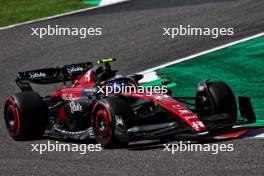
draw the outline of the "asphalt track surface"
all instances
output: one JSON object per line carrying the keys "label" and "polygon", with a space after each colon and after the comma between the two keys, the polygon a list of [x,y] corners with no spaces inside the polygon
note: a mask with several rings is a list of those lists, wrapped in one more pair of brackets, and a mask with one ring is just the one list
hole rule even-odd
{"label": "asphalt track surface", "polygon": [[[1,115],[3,110],[3,104],[6,97],[18,90],[13,81],[18,71],[54,66],[83,61],[91,61],[104,57],[117,57],[119,61],[113,65],[123,74],[136,72],[192,54],[264,31],[264,2],[259,0],[148,0],[135,0],[135,1],[50,20],[0,31],[0,85]],[[99,153],[93,152],[82,155],[76,152],[53,152],[40,155],[31,151],[31,143],[47,143],[47,140],[19,142],[15,142],[8,136],[1,117],[0,140],[0,175],[114,175],[264,175],[263,165],[264,157],[263,153],[264,139],[245,139],[222,141],[226,144],[230,143],[234,144],[234,152],[224,152],[214,155],[207,152],[184,152],[173,155],[163,151],[162,143],[132,146],[128,149],[121,149],[105,150]],[[162,37],[162,27],[174,27],[180,24],[185,25],[189,24],[199,27],[235,27],[235,35],[231,37],[223,37],[216,39],[208,37],[187,36],[170,39]],[[63,27],[103,27],[103,36],[80,39],[76,37],[50,37],[41,40],[31,36],[31,27],[41,27],[48,25],[59,25]],[[51,92],[44,88],[39,88],[42,93]]]}

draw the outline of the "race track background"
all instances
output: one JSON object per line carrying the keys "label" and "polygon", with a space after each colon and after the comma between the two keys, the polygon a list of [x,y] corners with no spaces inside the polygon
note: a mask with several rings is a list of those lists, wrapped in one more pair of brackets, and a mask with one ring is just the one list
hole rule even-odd
{"label": "race track background", "polygon": [[147,71],[147,75],[154,75],[153,81],[149,81],[146,85],[160,85],[164,82],[171,82],[168,85],[171,89],[174,96],[194,96],[197,88],[193,85],[196,85],[203,80],[207,79],[211,81],[225,81],[232,88],[235,93],[235,96],[250,96],[250,97],[257,119],[256,123],[251,124],[251,126],[264,126],[264,104],[263,100],[264,80],[264,70],[262,69],[264,65],[264,49],[263,51],[264,32],[255,36],[249,38],[243,39],[243,41],[216,51],[210,52],[176,64],[171,64],[151,72]]}
{"label": "race track background", "polygon": [[[136,72],[214,47],[264,31],[264,2],[247,0],[165,0],[136,0],[122,4],[94,10],[82,13],[0,31],[0,101],[2,114],[4,100],[9,95],[19,90],[13,81],[18,71],[61,65],[75,62],[90,61],[103,57],[117,57],[118,61],[113,65],[123,74]],[[70,152],[60,153],[47,153],[41,156],[37,153],[30,152],[32,143],[46,143],[48,140],[19,142],[15,142],[8,136],[1,117],[0,140],[1,145],[0,154],[0,174],[9,175],[17,174],[30,175],[54,175],[58,174],[89,175],[101,174],[124,175],[195,175],[217,175],[236,175],[263,174],[263,139],[242,139],[223,141],[221,142],[234,144],[234,153],[220,153],[216,155],[200,152],[186,152],[173,155],[162,152],[163,144],[133,146],[128,149],[105,150],[100,153],[89,153],[85,155]],[[173,40],[162,37],[162,27],[178,26],[178,24],[187,25],[189,24],[202,27],[219,27],[226,26],[235,28],[235,35],[231,37],[225,37],[218,39],[213,39],[209,37],[178,37]],[[49,24],[53,25],[57,24],[66,27],[103,27],[103,36],[98,38],[80,39],[74,37],[59,37],[40,39],[31,37],[31,27],[41,27]],[[50,92],[45,88],[39,88],[44,95]],[[138,146],[141,150],[136,150]]]}

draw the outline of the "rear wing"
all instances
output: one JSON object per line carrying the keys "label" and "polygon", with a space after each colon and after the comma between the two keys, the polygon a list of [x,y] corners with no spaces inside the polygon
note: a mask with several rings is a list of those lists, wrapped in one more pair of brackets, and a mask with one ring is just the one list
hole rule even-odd
{"label": "rear wing", "polygon": [[19,72],[15,81],[20,89],[23,91],[31,91],[33,90],[31,86],[30,87],[30,83],[41,84],[50,84],[63,82],[64,83],[67,81],[73,81],[76,77],[81,75],[94,66],[91,62],[86,62],[84,63],[80,63],[68,65],[66,65],[62,67],[53,68],[49,68],[34,70],[22,72]]}

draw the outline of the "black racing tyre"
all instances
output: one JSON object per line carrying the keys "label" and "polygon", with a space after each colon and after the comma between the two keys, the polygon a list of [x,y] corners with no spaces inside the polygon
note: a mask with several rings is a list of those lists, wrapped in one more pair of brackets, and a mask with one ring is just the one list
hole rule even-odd
{"label": "black racing tyre", "polygon": [[205,102],[200,101],[202,100],[196,100],[196,108],[199,109],[203,109],[205,106],[208,109],[198,113],[198,116],[202,117],[204,116],[208,116],[216,114],[227,114],[231,117],[233,122],[236,122],[237,118],[237,108],[236,99],[232,90],[226,83],[222,82],[210,82],[206,84],[206,90],[200,91],[198,90],[196,94],[197,97],[203,96],[207,97],[208,100]]}
{"label": "black racing tyre", "polygon": [[234,122],[237,120],[237,108],[236,99],[232,90],[226,83],[222,82],[211,82],[213,83],[209,83],[208,89],[211,96],[212,101],[211,110],[212,110],[211,113],[214,114],[227,114],[231,116],[233,118]]}
{"label": "black racing tyre", "polygon": [[127,129],[132,126],[133,112],[131,108],[125,100],[117,97],[108,97],[108,98],[100,100],[93,109],[92,115],[92,119],[93,129],[96,141],[98,143],[104,148],[119,148],[127,146],[129,141],[128,136]]}
{"label": "black racing tyre", "polygon": [[4,116],[6,127],[9,133],[14,140],[27,140],[38,139],[42,137],[45,131],[46,126],[47,122],[47,108],[44,102],[38,93],[29,91],[31,92],[21,92],[9,97],[6,101],[4,111]]}

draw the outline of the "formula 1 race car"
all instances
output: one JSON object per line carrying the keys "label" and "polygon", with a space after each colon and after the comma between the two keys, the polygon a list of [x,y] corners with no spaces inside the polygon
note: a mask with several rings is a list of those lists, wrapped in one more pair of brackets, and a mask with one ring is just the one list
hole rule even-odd
{"label": "formula 1 race car", "polygon": [[[235,96],[230,87],[225,82],[211,82],[207,80],[198,84],[196,95],[193,97],[173,97],[169,91],[166,93],[154,93],[150,95],[143,92],[126,92],[105,94],[103,90],[108,86],[132,86],[136,88],[140,86],[139,82],[143,75],[135,74],[126,76],[116,75],[117,71],[111,69],[110,63],[116,59],[109,58],[97,60],[98,64],[94,65],[90,62],[68,65],[57,68],[48,68],[23,72],[19,72],[17,76],[16,83],[22,91],[9,97],[5,103],[4,112],[4,117],[7,129],[12,138],[16,140],[29,140],[38,139],[44,136],[55,138],[83,140],[94,139],[105,148],[126,145],[131,141],[150,139],[159,139],[179,133],[196,133],[228,129],[239,123],[253,123],[256,119],[249,97],[238,97],[240,113],[244,120],[239,122],[237,118],[237,105]],[[64,84],[63,88],[57,90],[51,94],[43,97],[33,90],[30,83],[41,84],[51,84],[60,82]]]}

